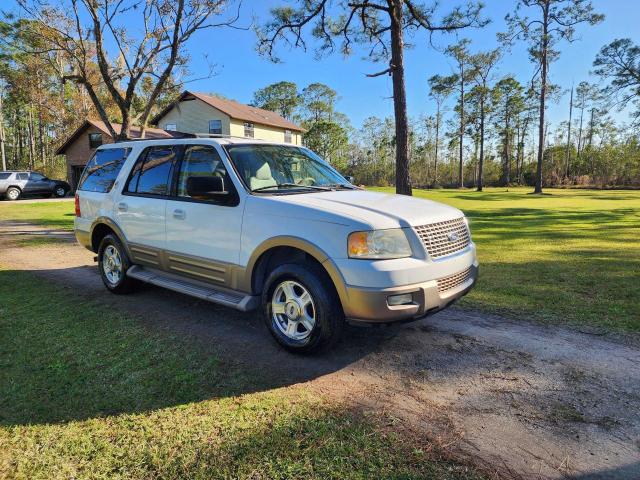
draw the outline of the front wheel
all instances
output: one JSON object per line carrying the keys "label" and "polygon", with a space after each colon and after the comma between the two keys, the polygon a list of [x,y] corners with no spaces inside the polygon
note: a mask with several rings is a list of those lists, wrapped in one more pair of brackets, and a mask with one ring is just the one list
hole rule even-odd
{"label": "front wheel", "polygon": [[340,337],[344,323],[344,317],[339,299],[329,276],[321,268],[314,264],[287,264],[279,266],[270,273],[263,292],[262,300],[264,311],[264,320],[270,332],[277,342],[287,350],[298,353],[309,353],[332,344]]}
{"label": "front wheel", "polygon": [[55,186],[54,193],[55,197],[62,198],[66,196],[67,192],[67,191],[64,187],[60,186],[56,187]]}
{"label": "front wheel", "polygon": [[125,274],[131,265],[125,249],[119,239],[114,234],[108,234],[102,240],[98,251],[99,269],[102,280],[107,289],[116,294],[124,294],[132,291],[136,281]]}

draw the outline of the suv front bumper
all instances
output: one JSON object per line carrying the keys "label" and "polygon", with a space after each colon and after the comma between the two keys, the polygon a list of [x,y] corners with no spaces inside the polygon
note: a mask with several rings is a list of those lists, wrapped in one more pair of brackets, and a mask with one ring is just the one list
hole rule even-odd
{"label": "suv front bumper", "polygon": [[[478,264],[477,259],[469,268],[469,273],[465,281],[454,287],[443,291],[439,290],[438,280],[431,280],[423,283],[383,289],[346,286],[348,300],[343,307],[347,319],[358,322],[377,323],[386,323],[418,319],[443,309],[468,293],[477,281],[478,271]],[[388,305],[388,296],[412,293],[413,302],[409,304],[392,306]]]}

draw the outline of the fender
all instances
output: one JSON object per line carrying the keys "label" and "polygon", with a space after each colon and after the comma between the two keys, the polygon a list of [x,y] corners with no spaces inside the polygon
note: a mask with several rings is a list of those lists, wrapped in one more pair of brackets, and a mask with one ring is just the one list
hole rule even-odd
{"label": "fender", "polygon": [[94,231],[96,227],[102,224],[108,226],[116,235],[124,247],[129,258],[133,258],[132,257],[127,240],[121,228],[111,219],[104,216],[102,216],[95,219],[91,226],[90,233],[90,238],[92,242]]}
{"label": "fender", "polygon": [[247,264],[244,277],[240,282],[241,286],[240,290],[251,292],[253,278],[258,261],[263,254],[272,248],[283,247],[290,247],[298,249],[305,252],[319,262],[325,269],[329,275],[335,287],[340,299],[342,305],[346,305],[348,301],[348,295],[344,278],[331,258],[319,247],[305,239],[293,236],[276,236],[266,240],[257,247],[253,252]]}

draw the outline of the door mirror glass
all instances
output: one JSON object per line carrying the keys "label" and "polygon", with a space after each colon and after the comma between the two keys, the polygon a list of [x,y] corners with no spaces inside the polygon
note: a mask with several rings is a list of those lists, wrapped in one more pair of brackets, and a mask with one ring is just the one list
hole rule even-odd
{"label": "door mirror glass", "polygon": [[221,195],[225,195],[229,193],[225,188],[223,177],[207,176],[190,176],[187,180],[187,192],[190,197],[203,200],[215,198]]}

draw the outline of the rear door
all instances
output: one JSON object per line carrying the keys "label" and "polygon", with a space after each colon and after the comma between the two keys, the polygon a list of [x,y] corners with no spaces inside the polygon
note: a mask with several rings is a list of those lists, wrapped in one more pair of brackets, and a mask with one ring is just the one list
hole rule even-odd
{"label": "rear door", "polygon": [[176,160],[181,150],[181,146],[163,145],[150,147],[141,152],[133,167],[121,195],[115,203],[115,216],[128,241],[135,262],[156,266],[160,266],[160,253],[165,247],[165,219],[166,199]]}
{"label": "rear door", "polygon": [[[212,145],[187,145],[178,169],[171,196],[166,204],[166,228],[168,269],[202,280],[233,288],[232,279],[232,267],[238,264],[239,258],[243,205],[244,196],[240,196],[223,162],[221,152]],[[187,178],[197,176],[214,176],[223,178],[226,193],[213,199],[199,199],[190,197],[187,191]]]}
{"label": "rear door", "polygon": [[51,193],[50,183],[48,179],[42,175],[36,172],[31,172],[27,181],[23,189],[24,192],[30,194],[40,194]]}

